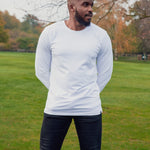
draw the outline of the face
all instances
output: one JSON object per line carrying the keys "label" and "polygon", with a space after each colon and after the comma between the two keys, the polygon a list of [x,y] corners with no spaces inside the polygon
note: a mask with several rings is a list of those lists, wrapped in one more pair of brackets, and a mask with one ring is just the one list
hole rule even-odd
{"label": "face", "polygon": [[78,2],[74,5],[75,15],[74,14],[76,21],[77,19],[78,23],[84,26],[89,26],[93,15],[93,9],[92,11],[93,4],[93,0],[78,0]]}

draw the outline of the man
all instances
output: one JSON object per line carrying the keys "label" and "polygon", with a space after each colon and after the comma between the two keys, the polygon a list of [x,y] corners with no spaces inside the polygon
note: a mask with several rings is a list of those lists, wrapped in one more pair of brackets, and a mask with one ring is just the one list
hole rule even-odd
{"label": "man", "polygon": [[75,123],[81,150],[100,150],[101,148],[102,113],[101,102],[99,94],[111,78],[113,63],[112,48],[110,39],[106,31],[95,25],[91,22],[93,11],[92,13],[93,0],[68,0],[68,7],[70,15],[69,20],[58,22],[46,27],[40,36],[37,48],[35,64],[36,71],[36,75],[39,79],[49,90],[45,108],[40,140],[40,150],[60,150],[65,136],[73,118]]}

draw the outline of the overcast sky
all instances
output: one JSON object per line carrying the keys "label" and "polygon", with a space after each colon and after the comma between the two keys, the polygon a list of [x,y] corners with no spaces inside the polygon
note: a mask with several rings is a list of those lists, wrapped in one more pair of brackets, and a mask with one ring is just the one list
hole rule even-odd
{"label": "overcast sky", "polygon": [[[8,10],[11,15],[15,14],[15,16],[19,19],[21,19],[24,15],[25,13],[24,12],[20,10],[15,7],[15,3],[17,3],[18,2],[19,4],[19,0],[0,0],[0,9],[1,11]],[[22,0],[20,0],[21,3]]]}
{"label": "overcast sky", "polygon": [[[29,11],[34,14],[41,19],[41,18],[46,20],[46,19],[51,15],[47,13],[49,12],[52,13],[47,9],[49,9],[48,7],[37,11],[36,8],[37,8],[42,5],[44,4],[48,4],[51,0],[4,0],[0,0],[0,9],[1,11],[8,10],[11,15],[15,15],[19,20],[23,20],[22,19],[25,14],[26,13],[22,10],[20,9],[31,10],[33,11]],[[63,14],[61,13],[65,11],[61,11],[67,8],[64,8],[64,7],[59,10],[62,12],[58,14]],[[129,2],[130,4],[134,2],[136,0],[129,0]],[[55,3],[57,1],[58,1],[60,0],[55,0]],[[55,13],[55,10],[52,11]],[[60,16],[55,16],[58,17]],[[52,0],[53,2],[54,2],[54,1]],[[64,15],[66,15],[65,13]]]}

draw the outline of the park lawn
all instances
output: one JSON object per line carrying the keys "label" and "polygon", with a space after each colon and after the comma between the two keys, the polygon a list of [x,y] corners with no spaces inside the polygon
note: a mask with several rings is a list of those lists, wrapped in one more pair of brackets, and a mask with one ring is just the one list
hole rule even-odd
{"label": "park lawn", "polygon": [[[102,146],[102,150],[150,150],[150,62],[132,62],[114,61],[114,69],[111,81],[109,83],[101,94],[103,110],[103,127]],[[16,53],[0,52],[0,150],[39,150],[39,143],[40,131],[43,115],[43,111],[47,95],[47,89],[36,79],[34,71],[34,61],[35,53]],[[79,143],[73,122],[72,123],[64,142],[62,150],[79,150]]]}

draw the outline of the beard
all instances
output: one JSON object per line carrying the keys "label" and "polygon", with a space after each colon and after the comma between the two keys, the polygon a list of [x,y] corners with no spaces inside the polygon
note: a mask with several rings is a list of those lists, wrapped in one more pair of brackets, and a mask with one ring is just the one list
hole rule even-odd
{"label": "beard", "polygon": [[[91,21],[91,19],[87,22],[85,21],[83,17],[79,14],[77,10],[76,10],[75,14],[75,18],[79,23],[81,25],[85,26],[85,27],[90,25]],[[91,13],[91,15],[92,15],[92,14]]]}

